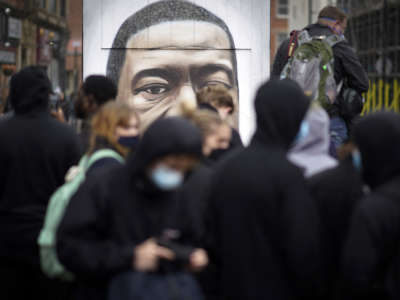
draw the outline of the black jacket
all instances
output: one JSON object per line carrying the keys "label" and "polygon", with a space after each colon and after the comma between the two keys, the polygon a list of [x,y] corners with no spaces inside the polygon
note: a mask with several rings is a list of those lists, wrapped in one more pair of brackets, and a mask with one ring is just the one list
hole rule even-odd
{"label": "black jacket", "polygon": [[286,153],[298,130],[309,104],[300,87],[291,80],[271,81],[263,85],[259,90],[256,97],[257,130],[249,147],[245,149],[227,161],[216,171],[211,189],[208,225],[208,239],[212,261],[218,266],[220,293],[227,299],[302,299],[311,299],[319,290],[318,278],[320,274],[320,248],[318,234],[318,221],[316,209],[308,191],[300,170],[286,160]]}
{"label": "black jacket", "polygon": [[157,121],[151,125],[144,135],[136,151],[126,166],[114,169],[106,175],[98,172],[86,181],[71,200],[59,228],[57,236],[57,249],[60,260],[66,267],[77,275],[78,281],[77,299],[105,299],[108,279],[119,272],[132,270],[133,266],[135,246],[152,237],[156,238],[161,236],[166,229],[174,229],[179,235],[178,242],[188,245],[198,246],[200,242],[200,233],[196,232],[197,225],[193,223],[190,217],[193,213],[189,202],[180,201],[179,192],[164,192],[157,188],[148,178],[146,174],[146,168],[158,158],[173,153],[184,153],[201,156],[201,137],[199,131],[187,121],[175,118],[168,118]]}
{"label": "black jacket", "polygon": [[343,262],[343,299],[383,299],[399,299],[400,295],[399,281],[400,267],[400,156],[400,115],[389,113],[377,113],[362,120],[356,126],[354,132],[354,140],[361,152],[363,168],[362,174],[365,181],[371,188],[371,193],[364,199],[356,210],[353,218],[347,242],[344,249]]}
{"label": "black jacket", "polygon": [[47,111],[24,114],[18,114],[0,122],[0,138],[1,142],[0,153],[0,233],[2,240],[0,247],[0,259],[20,261],[39,266],[38,250],[36,240],[41,229],[49,199],[57,187],[64,183],[64,177],[69,168],[78,162],[80,155],[80,150],[78,140],[73,130],[53,119]]}
{"label": "black jacket", "polygon": [[[339,84],[342,80],[346,80],[347,86],[354,89],[359,93],[367,92],[369,87],[369,83],[367,74],[361,64],[354,50],[347,41],[337,43],[333,48],[334,60],[334,71],[335,81]],[[288,51],[290,39],[286,39],[280,46],[276,54],[271,73],[271,77],[279,77],[288,60]],[[322,24],[317,23],[309,25],[305,28],[311,36],[315,36],[324,35],[328,36],[335,33],[327,26]],[[331,116],[338,113],[337,103],[340,101],[336,100],[336,107],[332,108],[332,110],[328,112]]]}
{"label": "black jacket", "polygon": [[0,120],[0,234],[1,238],[0,249],[0,260],[4,261],[13,262],[20,265],[29,264],[31,268],[39,269],[39,260],[37,238],[43,222],[48,202],[51,195],[57,187],[64,183],[64,177],[69,168],[79,160],[79,150],[77,138],[74,131],[50,117],[48,110],[49,98],[51,84],[45,72],[38,67],[26,67],[11,77],[9,100],[13,107],[15,114]]}
{"label": "black jacket", "polygon": [[363,195],[363,185],[360,174],[353,166],[351,156],[350,156],[336,167],[317,174],[309,178],[308,183],[310,187],[312,195],[318,209],[321,220],[322,248],[324,259],[324,270],[327,283],[326,298],[333,299],[340,274],[340,266],[342,249],[348,233],[351,219],[354,209]]}

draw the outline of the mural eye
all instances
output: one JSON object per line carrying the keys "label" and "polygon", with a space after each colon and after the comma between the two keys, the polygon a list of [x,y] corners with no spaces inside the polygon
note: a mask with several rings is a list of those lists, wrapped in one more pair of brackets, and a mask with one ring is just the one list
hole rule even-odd
{"label": "mural eye", "polygon": [[152,85],[146,86],[142,88],[141,87],[141,91],[143,91],[150,94],[154,95],[158,95],[164,93],[168,91],[168,87],[165,85],[158,84],[154,84]]}
{"label": "mural eye", "polygon": [[142,87],[135,89],[134,92],[135,95],[142,94],[142,96],[148,100],[151,100],[158,99],[157,96],[161,96],[166,93],[170,90],[169,86],[165,84],[149,84]]}

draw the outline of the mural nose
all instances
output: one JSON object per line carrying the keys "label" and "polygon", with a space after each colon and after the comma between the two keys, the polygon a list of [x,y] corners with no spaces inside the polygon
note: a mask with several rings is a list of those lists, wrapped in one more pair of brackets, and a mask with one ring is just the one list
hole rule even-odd
{"label": "mural nose", "polygon": [[173,115],[180,115],[181,113],[181,108],[182,102],[185,102],[186,106],[192,107],[196,107],[197,105],[196,98],[196,94],[192,85],[190,84],[186,84],[181,87],[178,93],[174,103],[171,109],[168,113],[168,115],[172,116]]}

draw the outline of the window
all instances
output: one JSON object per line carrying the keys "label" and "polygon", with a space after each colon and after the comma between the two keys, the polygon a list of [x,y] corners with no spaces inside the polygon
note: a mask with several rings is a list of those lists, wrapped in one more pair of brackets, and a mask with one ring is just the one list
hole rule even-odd
{"label": "window", "polygon": [[49,6],[49,11],[54,14],[57,14],[57,0],[49,0],[50,5]]}
{"label": "window", "polygon": [[62,17],[66,17],[66,0],[60,0],[60,14]]}
{"label": "window", "polygon": [[288,17],[289,11],[289,0],[277,0],[277,16],[280,17]]}
{"label": "window", "polygon": [[46,0],[37,0],[37,5],[38,3],[39,8],[46,9]]}

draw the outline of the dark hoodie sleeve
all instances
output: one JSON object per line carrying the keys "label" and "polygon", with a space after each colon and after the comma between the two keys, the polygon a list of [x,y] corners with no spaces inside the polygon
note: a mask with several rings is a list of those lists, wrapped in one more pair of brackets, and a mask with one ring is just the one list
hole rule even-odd
{"label": "dark hoodie sleeve", "polygon": [[344,293],[354,298],[360,297],[364,299],[373,291],[374,284],[378,282],[382,274],[385,274],[397,248],[398,234],[396,229],[398,226],[398,217],[396,213],[399,209],[387,199],[375,196],[367,197],[356,210],[352,220],[351,226],[347,241],[344,248],[342,268],[342,282],[344,289]]}
{"label": "dark hoodie sleeve", "polygon": [[321,245],[319,227],[319,220],[317,210],[308,190],[305,182],[299,170],[294,167],[280,176],[285,176],[279,180],[285,183],[281,188],[283,194],[281,199],[282,203],[281,218],[283,248],[283,255],[289,269],[289,273],[293,275],[295,280],[296,286],[300,293],[306,297],[321,295],[323,286],[322,273],[322,260]]}
{"label": "dark hoodie sleeve", "polygon": [[359,93],[367,92],[369,88],[369,82],[367,74],[363,67],[354,50],[347,41],[342,42],[334,46],[335,62],[335,74],[340,74],[340,78],[347,78],[347,85],[351,88],[355,89]]}
{"label": "dark hoodie sleeve", "polygon": [[61,262],[71,271],[79,277],[96,278],[106,278],[120,271],[132,269],[134,245],[124,245],[118,243],[109,236],[110,216],[110,211],[108,207],[104,184],[103,185],[97,176],[93,176],[83,184],[71,200],[66,210],[64,217],[61,222],[57,234],[57,253]]}

